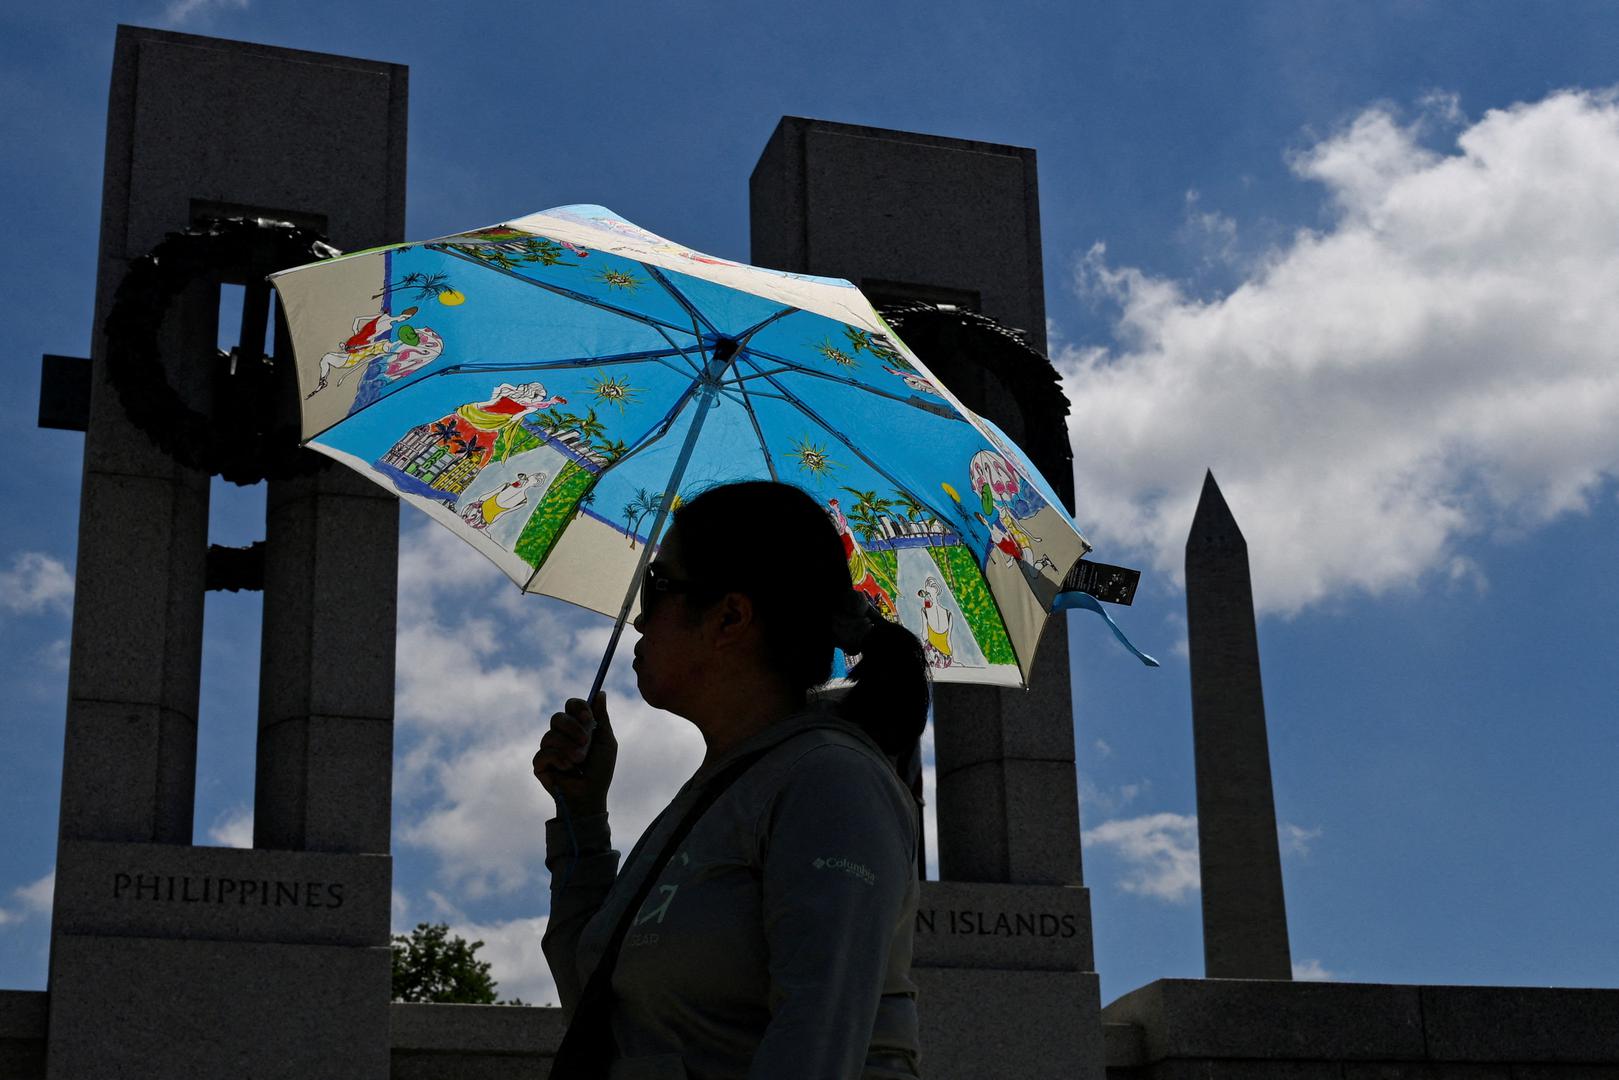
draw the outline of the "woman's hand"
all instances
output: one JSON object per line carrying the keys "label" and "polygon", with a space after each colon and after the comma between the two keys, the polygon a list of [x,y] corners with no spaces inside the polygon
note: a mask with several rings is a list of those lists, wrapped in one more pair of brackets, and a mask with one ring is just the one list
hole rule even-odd
{"label": "woman's hand", "polygon": [[613,775],[618,747],[607,711],[605,692],[597,692],[593,707],[581,699],[568,699],[563,711],[553,714],[550,728],[542,738],[540,748],[533,758],[533,772],[544,788],[554,797],[565,799],[574,815],[601,812],[606,810],[606,797]]}

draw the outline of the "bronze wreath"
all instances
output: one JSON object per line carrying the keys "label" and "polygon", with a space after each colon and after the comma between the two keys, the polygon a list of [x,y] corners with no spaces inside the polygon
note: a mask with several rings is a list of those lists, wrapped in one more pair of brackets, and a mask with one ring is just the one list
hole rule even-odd
{"label": "bronze wreath", "polygon": [[105,321],[107,373],[130,419],[162,449],[181,463],[244,485],[311,472],[323,466],[324,458],[300,450],[297,420],[278,422],[274,405],[278,383],[273,356],[238,357],[232,373],[223,371],[225,354],[216,349],[210,355],[184,358],[181,362],[220,365],[214,394],[233,405],[223,417],[193,409],[170,383],[158,342],[160,329],[175,298],[197,279],[216,279],[224,272],[254,278],[275,270],[338,254],[316,233],[287,223],[257,218],[211,219],[187,231],[171,233],[148,254],[132,262]]}

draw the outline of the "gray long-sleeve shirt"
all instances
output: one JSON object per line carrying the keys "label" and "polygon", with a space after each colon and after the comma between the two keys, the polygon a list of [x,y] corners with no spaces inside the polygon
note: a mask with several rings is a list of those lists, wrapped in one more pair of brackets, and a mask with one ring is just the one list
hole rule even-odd
{"label": "gray long-sleeve shirt", "polygon": [[[769,728],[698,771],[642,836],[619,874],[605,813],[572,822],[581,857],[569,874],[572,847],[560,822],[547,822],[547,864],[552,872],[552,906],[543,945],[566,1011],[572,1011],[620,916],[648,872],[659,874],[625,939],[614,974],[613,1030],[621,1055],[613,1080],[672,1077],[706,1080],[884,1080],[916,1076],[919,1053],[914,985],[909,978],[913,925],[919,890],[915,871],[918,819],[913,797],[869,738],[824,709],[812,709]],[[705,782],[736,756],[770,746],[703,815],[666,866],[649,866]]]}

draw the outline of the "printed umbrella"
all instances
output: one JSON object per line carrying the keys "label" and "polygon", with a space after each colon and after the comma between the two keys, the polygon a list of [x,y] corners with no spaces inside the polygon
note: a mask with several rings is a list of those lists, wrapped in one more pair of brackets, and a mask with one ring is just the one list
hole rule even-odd
{"label": "printed umbrella", "polygon": [[[935,680],[1023,685],[1049,612],[1091,599],[1062,593],[1063,578],[1090,547],[1024,454],[995,426],[964,407],[893,334],[863,295],[847,281],[776,272],[703,255],[639,228],[603,207],[574,204],[463,234],[351,254],[272,275],[290,327],[304,400],[301,434],[307,446],[353,467],[452,529],[522,586],[617,618],[598,688],[624,622],[635,614],[640,577],[670,509],[698,489],[730,481],[767,477],[800,485],[824,506],[842,538],[854,587],[922,640]],[[773,524],[740,521],[731,544],[770,545]]]}

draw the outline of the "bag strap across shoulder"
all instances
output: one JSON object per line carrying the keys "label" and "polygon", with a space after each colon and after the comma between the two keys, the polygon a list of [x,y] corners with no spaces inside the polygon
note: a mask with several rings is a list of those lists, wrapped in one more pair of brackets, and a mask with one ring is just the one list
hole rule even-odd
{"label": "bag strap across shoulder", "polygon": [[611,1029],[608,1021],[612,998],[611,982],[618,957],[629,929],[662,872],[692,828],[725,790],[760,758],[780,744],[774,743],[740,756],[709,780],[670,834],[614,928],[611,938],[585,987],[553,1063],[550,1080],[598,1080],[606,1075],[606,1065],[613,1053]]}

